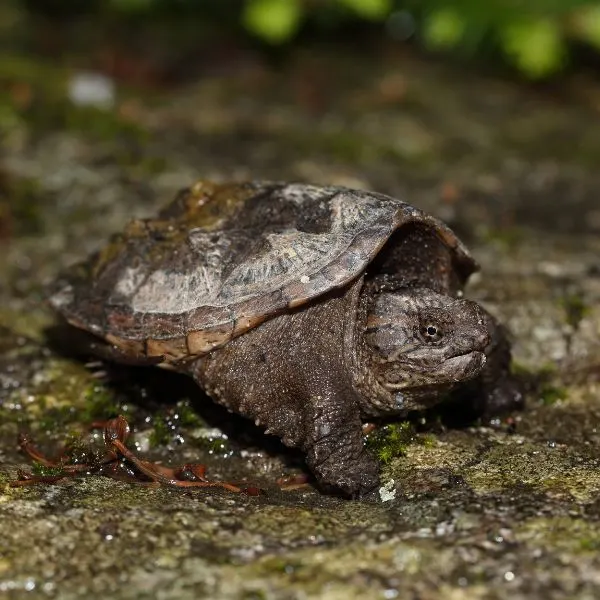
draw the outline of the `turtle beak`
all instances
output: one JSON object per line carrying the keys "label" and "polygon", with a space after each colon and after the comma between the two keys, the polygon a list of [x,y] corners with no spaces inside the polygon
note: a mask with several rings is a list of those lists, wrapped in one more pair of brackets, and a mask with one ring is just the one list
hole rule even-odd
{"label": "turtle beak", "polygon": [[451,381],[456,383],[469,380],[477,376],[486,364],[486,357],[484,353],[479,351],[472,351],[465,354],[454,356],[444,361],[439,370],[439,374],[443,376],[446,381]]}

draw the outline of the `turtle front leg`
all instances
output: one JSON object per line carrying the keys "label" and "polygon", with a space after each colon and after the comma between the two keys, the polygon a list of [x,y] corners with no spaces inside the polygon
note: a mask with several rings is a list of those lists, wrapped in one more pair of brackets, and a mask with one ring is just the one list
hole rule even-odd
{"label": "turtle front leg", "polygon": [[353,385],[353,375],[346,354],[350,352],[344,337],[357,312],[360,281],[348,291],[336,293],[311,306],[276,316],[190,364],[191,374],[210,396],[229,409],[251,419],[268,433],[277,436],[288,446],[302,449],[307,454],[307,463],[322,486],[342,491],[351,496],[364,496],[378,485],[379,471],[377,463],[364,449],[360,416],[361,397]]}
{"label": "turtle front leg", "polygon": [[333,392],[324,394],[320,389],[320,395],[312,397],[306,408],[304,427],[305,437],[302,447],[307,454],[307,463],[321,485],[325,488],[335,487],[350,496],[359,498],[367,495],[375,489],[379,482],[379,464],[366,450],[363,443],[362,426],[358,409],[353,407]]}

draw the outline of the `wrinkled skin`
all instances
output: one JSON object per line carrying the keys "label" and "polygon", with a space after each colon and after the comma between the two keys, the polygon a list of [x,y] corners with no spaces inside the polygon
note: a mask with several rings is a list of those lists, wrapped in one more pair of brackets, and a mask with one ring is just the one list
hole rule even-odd
{"label": "wrinkled skin", "polygon": [[[322,486],[335,488],[354,497],[368,495],[379,484],[379,466],[363,447],[360,418],[401,413],[430,406],[459,384],[485,377],[495,392],[497,380],[503,373],[496,360],[486,360],[485,354],[493,355],[494,322],[483,309],[473,302],[455,299],[426,289],[401,290],[389,296],[371,297],[361,278],[345,292],[334,294],[311,306],[274,318],[192,365],[192,374],[211,396],[231,410],[249,417],[291,446],[299,447],[307,453],[307,462]],[[515,398],[502,400],[511,404]]]}

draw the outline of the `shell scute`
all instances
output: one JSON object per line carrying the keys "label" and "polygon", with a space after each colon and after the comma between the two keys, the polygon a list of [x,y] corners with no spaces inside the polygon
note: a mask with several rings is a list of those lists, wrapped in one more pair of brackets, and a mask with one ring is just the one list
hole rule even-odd
{"label": "shell scute", "polygon": [[186,317],[185,326],[186,332],[195,331],[205,327],[217,327],[233,321],[234,317],[231,309],[227,307],[201,306],[191,311]]}
{"label": "shell scute", "polygon": [[159,340],[151,338],[147,340],[145,348],[145,354],[150,357],[165,357],[167,362],[176,362],[185,359],[189,354],[188,346],[186,337],[180,337],[163,340]]}
{"label": "shell scute", "polygon": [[232,321],[218,326],[209,327],[195,331],[190,331],[187,336],[187,343],[188,355],[197,356],[207,353],[223,345],[233,337],[233,327],[234,323]]}

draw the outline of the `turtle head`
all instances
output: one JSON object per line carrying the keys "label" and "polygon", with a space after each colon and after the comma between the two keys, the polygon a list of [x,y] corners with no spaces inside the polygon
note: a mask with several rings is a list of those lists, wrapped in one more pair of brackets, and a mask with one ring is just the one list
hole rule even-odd
{"label": "turtle head", "polygon": [[473,378],[479,374],[486,362],[485,349],[490,341],[489,318],[484,310],[474,302],[440,294],[428,288],[403,288],[396,291],[377,294],[372,300],[367,315],[365,341],[369,350],[371,371],[380,385],[390,392],[395,400],[395,409],[399,411],[422,408],[459,383]]}

